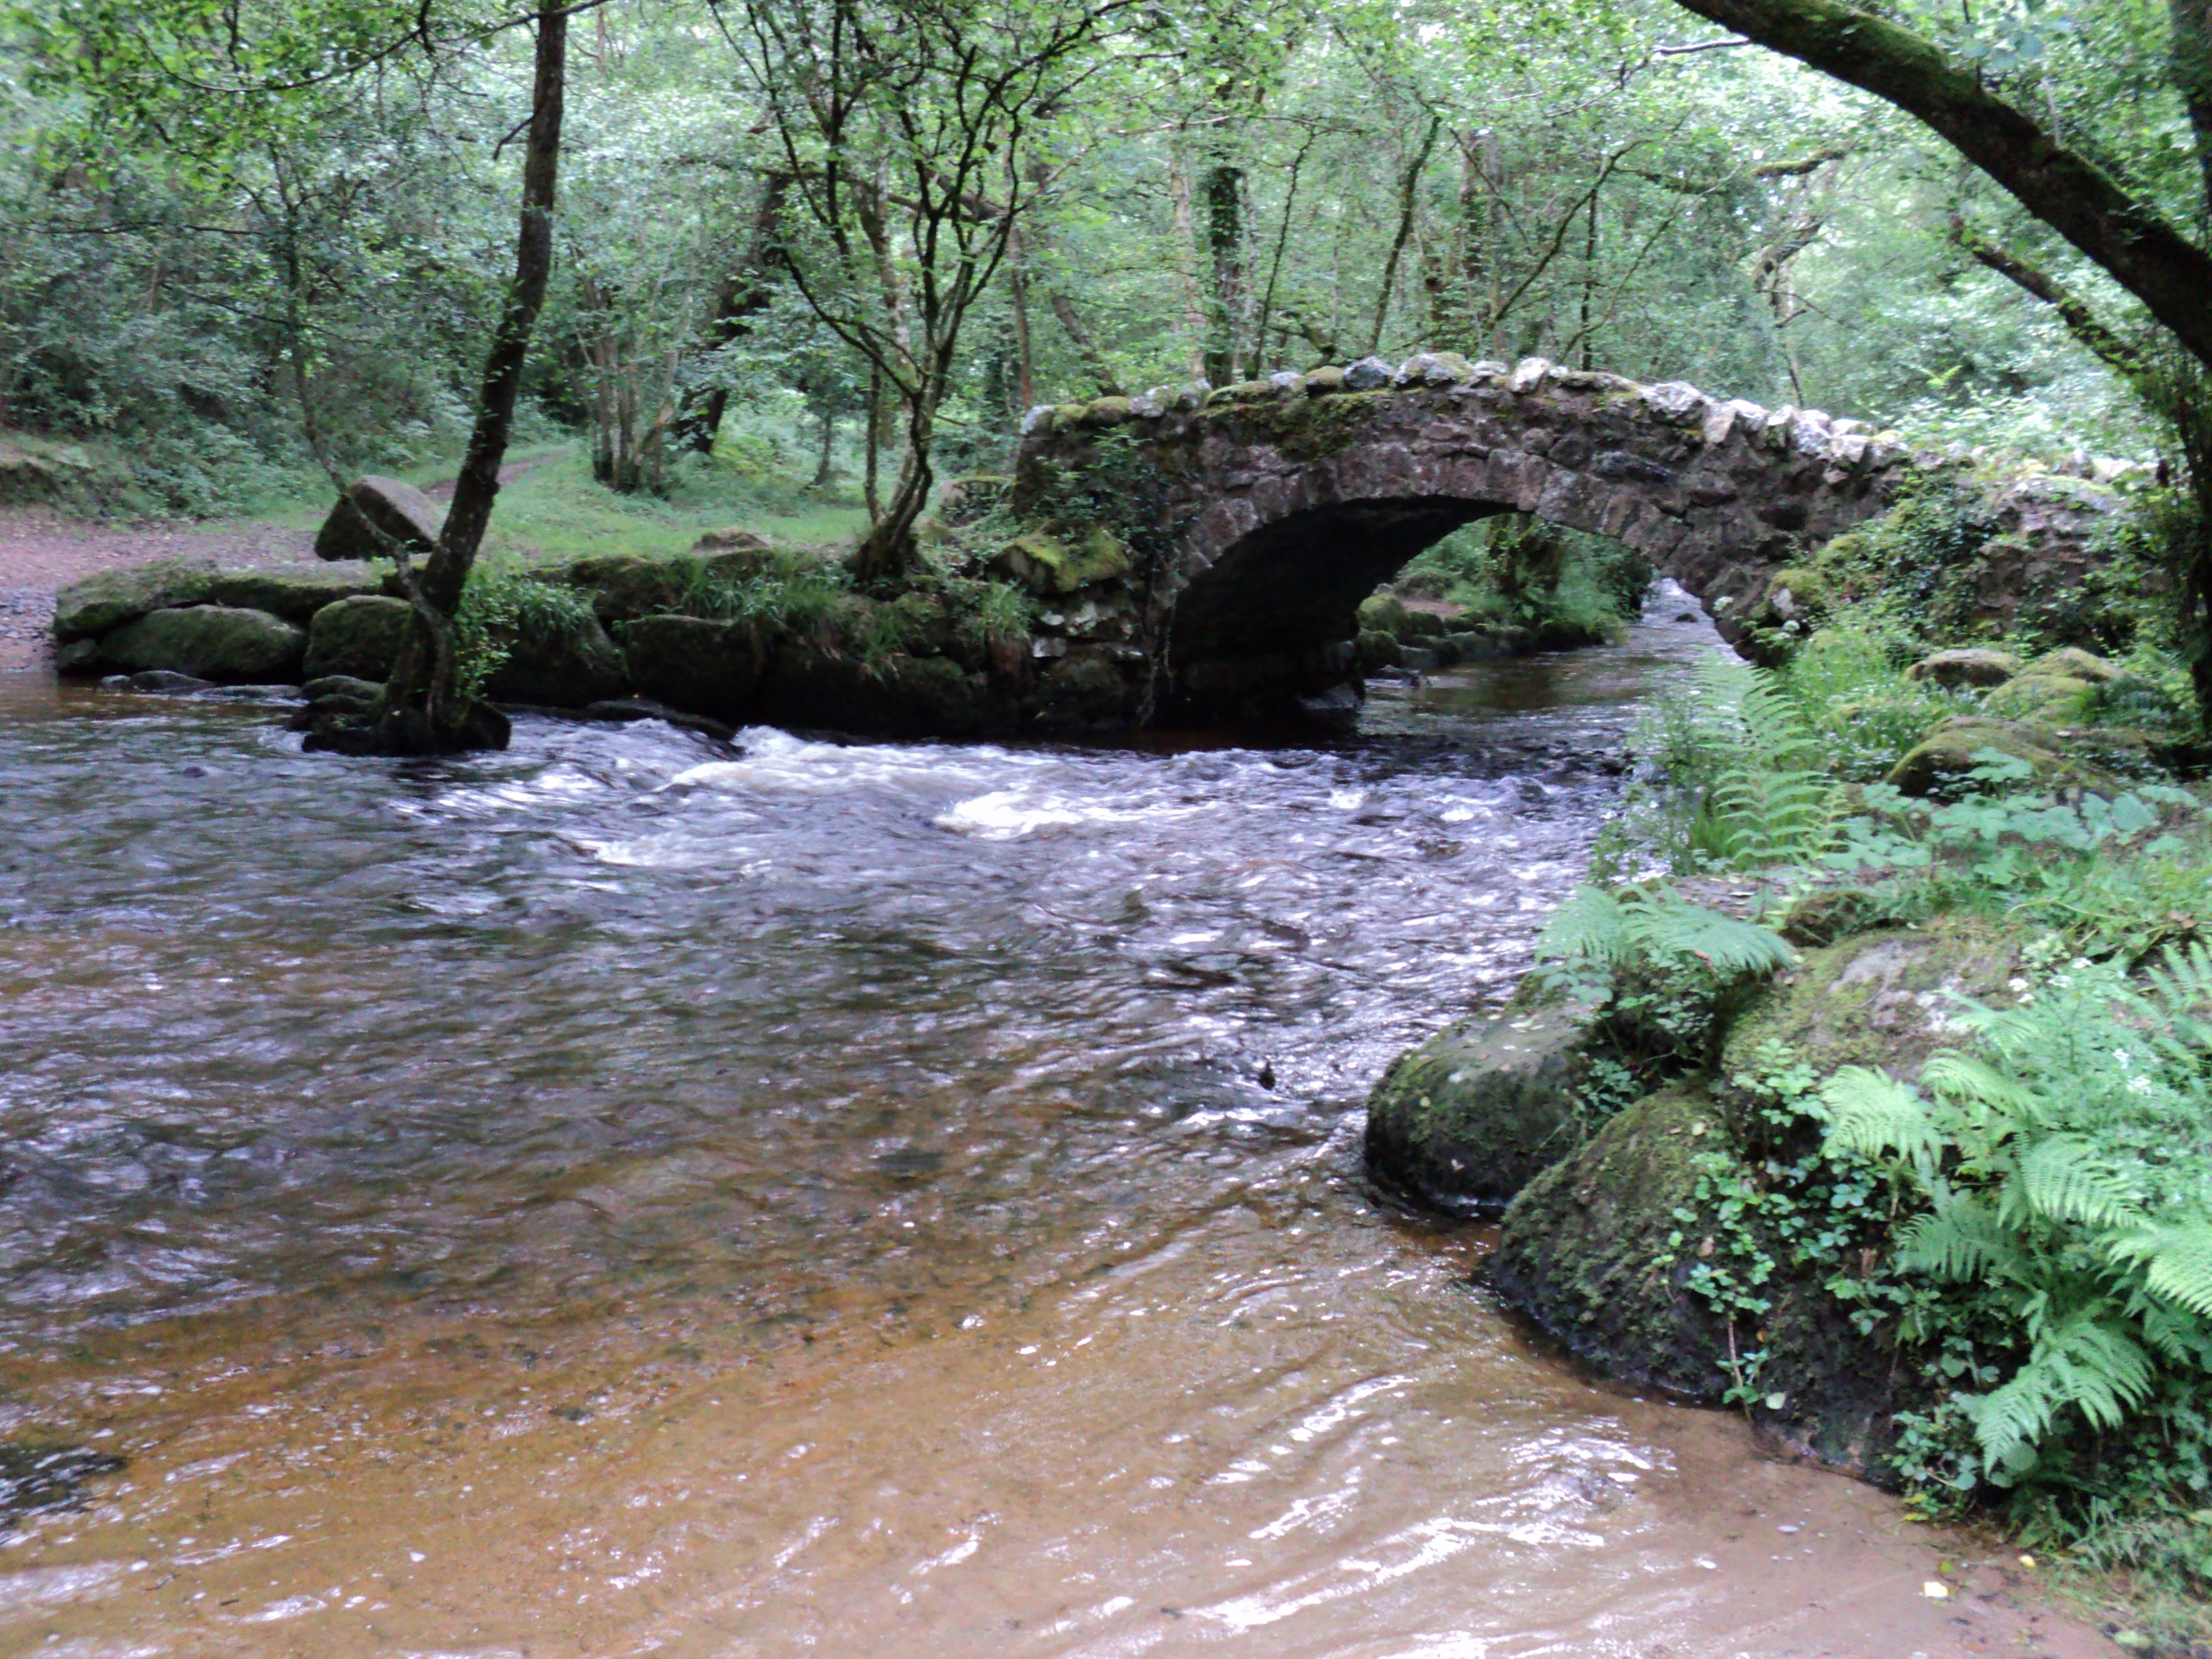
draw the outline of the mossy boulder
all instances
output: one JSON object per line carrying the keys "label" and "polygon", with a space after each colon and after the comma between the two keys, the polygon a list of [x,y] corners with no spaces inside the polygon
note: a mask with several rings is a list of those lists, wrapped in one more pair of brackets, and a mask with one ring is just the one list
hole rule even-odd
{"label": "mossy boulder", "polygon": [[709,621],[682,615],[660,615],[618,623],[615,631],[636,689],[644,696],[680,709],[741,725],[751,715],[760,683],[769,662],[769,643],[753,623]]}
{"label": "mossy boulder", "polygon": [[216,605],[263,611],[302,626],[324,607],[348,598],[383,592],[387,566],[380,568],[362,564],[269,568],[213,573],[206,591],[206,600]]}
{"label": "mossy boulder", "polygon": [[1046,730],[1069,731],[1104,726],[1124,726],[1135,723],[1139,693],[1110,652],[1103,648],[1078,647],[1051,665],[1040,679],[1034,705],[1036,723]]}
{"label": "mossy boulder", "polygon": [[1030,532],[1005,544],[991,561],[991,571],[1041,596],[1067,595],[1090,586],[1127,575],[1133,567],[1129,550],[1103,526],[1094,525],[1076,535],[1062,536],[1040,529]]}
{"label": "mossy boulder", "polygon": [[[1768,1310],[1731,1324],[1693,1287],[1700,1265],[1732,1266],[1711,1195],[1717,1187],[1756,1182],[1759,1171],[1746,1161],[1716,1105],[1695,1083],[1686,1083],[1645,1098],[1616,1115],[1579,1149],[1534,1177],[1506,1211],[1488,1273],[1505,1298],[1585,1364],[1606,1376],[1697,1403],[1720,1404],[1732,1386],[1753,1385],[1753,1417],[1764,1434],[1790,1450],[1887,1484],[1891,1481],[1892,1420],[1899,1406],[1891,1353],[1879,1339],[1861,1334],[1820,1277],[1782,1277],[1760,1286]],[[1787,1243],[1765,1240],[1771,1260],[1789,1261]],[[1753,1352],[1765,1355],[1754,1374],[1746,1364]]]}
{"label": "mossy boulder", "polygon": [[630,688],[630,674],[623,653],[594,616],[586,622],[555,629],[521,629],[502,638],[507,657],[485,681],[484,695],[495,702],[572,709],[621,696]]}
{"label": "mossy boulder", "polygon": [[[612,628],[621,621],[680,611],[695,576],[706,560],[678,562],[623,554],[592,556],[537,567],[530,574],[539,580],[567,585],[586,593],[604,627]],[[723,548],[709,557],[757,561],[761,556],[756,549]]]}
{"label": "mossy boulder", "polygon": [[2110,786],[2107,775],[2062,752],[2060,738],[2048,727],[1984,715],[1947,718],[1895,764],[1886,780],[1907,795],[1917,797],[1953,793],[1973,787],[1972,774],[1981,763],[1977,757],[1991,752],[2032,767],[2035,781],[2045,787],[2076,784],[2090,787]]}
{"label": "mossy boulder", "polygon": [[56,640],[64,644],[102,635],[159,610],[202,604],[210,599],[215,573],[171,559],[98,573],[63,587],[57,596],[53,628]]}
{"label": "mossy boulder", "polygon": [[1492,1213],[1504,1207],[1535,1175],[1581,1145],[1586,1129],[1577,1096],[1589,1048],[1588,1026],[1564,1005],[1544,1008],[1512,1006],[1439,1036],[1395,1059],[1370,1096],[1364,1153],[1370,1171],[1425,1204],[1455,1213]]}
{"label": "mossy boulder", "polygon": [[1400,666],[1404,663],[1405,651],[1394,634],[1376,629],[1364,629],[1358,635],[1354,643],[1354,668],[1362,678],[1370,677],[1386,668]]}
{"label": "mossy boulder", "polygon": [[339,675],[380,683],[388,678],[413,622],[411,608],[405,600],[375,595],[359,595],[339,600],[316,611],[308,627],[303,672],[310,681]]}
{"label": "mossy boulder", "polygon": [[1395,637],[1401,636],[1409,624],[1412,613],[1397,595],[1385,592],[1372,594],[1359,605],[1357,615],[1361,631],[1376,631]]}
{"label": "mossy boulder", "polygon": [[431,550],[442,527],[447,507],[404,481],[371,474],[355,481],[333,508],[319,532],[313,549],[317,557],[331,562],[364,560],[387,556],[389,550],[381,537],[390,537],[419,555]]}
{"label": "mossy boulder", "polygon": [[1913,663],[1906,671],[1907,678],[1950,689],[1997,686],[2019,675],[2024,667],[2019,658],[2002,650],[1985,647],[1965,647],[1936,652]]}
{"label": "mossy boulder", "polygon": [[890,653],[872,661],[833,649],[788,641],[777,652],[761,684],[760,716],[777,725],[893,738],[969,736],[983,729],[991,706],[981,675],[969,675],[951,659]]}
{"label": "mossy boulder", "polygon": [[265,684],[298,679],[307,639],[303,629],[265,612],[234,607],[196,606],[155,611],[102,636],[98,645],[100,665],[125,672],[166,670],[218,683]]}
{"label": "mossy boulder", "polygon": [[2027,674],[2057,678],[2100,684],[2130,678],[2128,672],[2118,665],[2076,647],[2067,647],[2050,652],[2027,665]]}
{"label": "mossy boulder", "polygon": [[2098,687],[2088,680],[2042,672],[2027,672],[1990,690],[1983,704],[1987,714],[1996,718],[2052,726],[2075,724],[2087,718],[2094,705]]}
{"label": "mossy boulder", "polygon": [[1935,1049],[1963,1042],[1967,1031],[1959,1018],[1963,999],[2010,1000],[2007,982],[2018,971],[2016,956],[2001,933],[1973,918],[1944,915],[1921,927],[1889,927],[1850,937],[1806,953],[1796,968],[1770,984],[1729,1032],[1717,1073],[1714,1097],[1741,1139],[1757,1143],[1764,1133],[1752,1093],[1738,1079],[1758,1072],[1762,1054],[1779,1048],[1825,1078],[1845,1065],[1876,1067],[1911,1082]]}
{"label": "mossy boulder", "polygon": [[1713,1150],[1717,1115],[1692,1085],[1649,1096],[1617,1114],[1583,1146],[1531,1179],[1506,1210],[1489,1277],[1507,1299],[1579,1358],[1611,1376],[1701,1402],[1717,1400],[1726,1386],[1727,1332],[1723,1322],[1686,1288],[1696,1255],[1670,1242],[1680,1225],[1673,1212],[1694,1206],[1699,1171],[1695,1155]]}

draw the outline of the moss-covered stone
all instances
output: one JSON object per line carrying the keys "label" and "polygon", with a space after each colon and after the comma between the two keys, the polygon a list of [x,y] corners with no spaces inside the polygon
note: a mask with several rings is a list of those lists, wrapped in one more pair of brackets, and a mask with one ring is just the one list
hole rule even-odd
{"label": "moss-covered stone", "polygon": [[982,677],[965,674],[956,662],[942,658],[917,658],[894,653],[871,662],[839,651],[788,641],[778,650],[761,684],[761,717],[780,725],[885,737],[970,736],[982,730],[991,705]]}
{"label": "moss-covered stone", "polygon": [[635,687],[645,696],[678,708],[739,725],[750,717],[771,652],[760,629],[748,623],[719,623],[679,615],[662,615],[618,623],[616,631]]}
{"label": "moss-covered stone", "polygon": [[1947,719],[1898,762],[1886,780],[1906,794],[1919,797],[1955,793],[1968,787],[1979,755],[1992,752],[2031,766],[2036,782],[2049,787],[2076,783],[2085,787],[2110,787],[2110,775],[2061,751],[2057,735],[2043,726],[1978,715]]}
{"label": "moss-covered stone", "polygon": [[158,610],[200,604],[209,599],[215,578],[213,573],[172,559],[99,573],[64,586],[57,596],[54,625],[55,638],[63,644],[105,634]]}
{"label": "moss-covered stone", "polygon": [[2022,672],[2021,659],[2007,652],[1990,647],[1965,647],[1936,652],[1912,664],[1906,671],[1908,678],[1951,689],[1997,686]]}
{"label": "moss-covered stone", "polygon": [[298,679],[307,640],[304,630],[266,612],[233,607],[197,606],[156,611],[102,636],[99,649],[103,665],[121,671],[167,670],[221,683],[270,683]]}
{"label": "moss-covered stone", "polygon": [[1035,700],[1035,720],[1040,728],[1049,731],[1068,731],[1133,725],[1138,713],[1139,689],[1105,648],[1078,647],[1051,665],[1040,679]]}
{"label": "moss-covered stone", "polygon": [[2107,659],[2076,647],[2067,647],[2050,652],[2028,665],[2026,672],[2029,675],[2057,678],[2099,684],[2130,678],[2126,670]]}
{"label": "moss-covered stone", "polygon": [[1586,1129],[1577,1098],[1588,1045],[1588,1027],[1565,1007],[1510,1006],[1436,1037],[1395,1060],[1370,1097],[1364,1150],[1370,1170],[1426,1204],[1454,1212],[1496,1212],[1533,1177],[1581,1144]]}
{"label": "moss-covered stone", "polygon": [[573,709],[623,695],[630,686],[629,672],[623,653],[594,617],[587,625],[548,633],[526,629],[502,639],[507,656],[485,682],[484,695],[496,702]]}
{"label": "moss-covered stone", "polygon": [[991,561],[993,571],[1041,596],[1066,596],[1089,586],[1126,576],[1134,566],[1128,548],[1102,526],[1092,525],[1076,536],[1065,538],[1041,529],[1030,531],[1006,544]]}
{"label": "moss-covered stone", "polygon": [[2041,672],[2028,672],[2001,684],[1989,693],[1984,706],[1987,714],[1996,718],[2053,726],[2074,724],[2087,718],[2096,696],[2096,687],[2089,681]]}
{"label": "moss-covered stone", "polygon": [[215,572],[209,583],[205,599],[216,605],[262,611],[303,626],[322,608],[345,599],[383,592],[386,566],[380,568],[364,563]]}
{"label": "moss-covered stone", "polygon": [[1698,1172],[1693,1155],[1715,1146],[1716,1113],[1692,1086],[1684,1085],[1648,1097],[1622,1110],[1573,1154],[1534,1176],[1506,1209],[1490,1277],[1507,1298],[1577,1356],[1605,1374],[1696,1401],[1715,1401],[1725,1387],[1726,1330],[1723,1322],[1684,1288],[1696,1247],[1677,1253],[1669,1238],[1679,1226],[1673,1212],[1694,1206]]}
{"label": "moss-covered stone", "polygon": [[1385,592],[1373,594],[1361,603],[1357,612],[1360,629],[1378,631],[1397,637],[1405,631],[1412,614],[1401,600],[1395,594]]}
{"label": "moss-covered stone", "polygon": [[309,623],[303,672],[309,680],[340,675],[379,682],[387,679],[413,622],[411,609],[405,600],[380,596],[362,595],[343,599],[318,611]]}
{"label": "moss-covered stone", "polygon": [[[1762,1431],[1794,1451],[1886,1483],[1898,1397],[1889,1350],[1854,1328],[1846,1309],[1816,1276],[1782,1277],[1760,1287],[1770,1305],[1765,1315],[1731,1324],[1690,1286],[1698,1264],[1728,1260],[1711,1200],[1699,1184],[1757,1182],[1712,1101],[1688,1083],[1650,1097],[1620,1112],[1577,1151],[1536,1176],[1506,1210],[1489,1274],[1504,1297],[1582,1361],[1607,1376],[1700,1403],[1720,1403],[1732,1384],[1753,1382],[1746,1357],[1762,1351],[1752,1411]],[[1786,1262],[1789,1248],[1776,1239],[1768,1245]]]}
{"label": "moss-covered stone", "polygon": [[1723,1048],[1715,1097],[1741,1138],[1755,1142],[1760,1134],[1752,1097],[1735,1079],[1756,1069],[1760,1050],[1777,1044],[1825,1077],[1845,1065],[1878,1067],[1903,1080],[1914,1080],[1931,1052],[1964,1041],[1966,1030],[1957,1018],[1962,1000],[2010,999],[2005,985],[2018,970],[2013,947],[2000,933],[1979,920],[1954,915],[1940,917],[1923,927],[1865,933],[1808,952],[1796,969],[1771,983],[1730,1031]]}
{"label": "moss-covered stone", "polygon": [[[564,584],[586,592],[603,625],[611,628],[621,621],[678,611],[701,563],[647,558],[637,555],[597,556],[538,567],[530,573],[540,580]],[[757,557],[756,550],[730,548],[714,556]]]}
{"label": "moss-covered stone", "polygon": [[1404,665],[1405,650],[1394,635],[1379,629],[1364,629],[1358,635],[1354,644],[1354,672],[1363,678],[1370,677],[1386,668]]}

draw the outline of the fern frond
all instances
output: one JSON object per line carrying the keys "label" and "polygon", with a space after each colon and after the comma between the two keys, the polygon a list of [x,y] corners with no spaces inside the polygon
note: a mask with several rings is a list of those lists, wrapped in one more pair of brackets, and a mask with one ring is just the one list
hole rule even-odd
{"label": "fern frond", "polygon": [[1655,958],[1675,960],[1694,957],[1722,977],[1780,970],[1794,964],[1796,957],[1788,944],[1770,929],[1689,902],[1668,892],[1653,897],[1632,899],[1620,907],[1623,928],[1637,949]]}
{"label": "fern frond", "polygon": [[2046,1385],[2057,1399],[2081,1410],[2092,1424],[2103,1430],[2118,1426],[2129,1410],[2149,1397],[2154,1376],[2148,1354],[2107,1316],[2110,1310],[2100,1304],[2082,1310],[2045,1332],[2032,1351],[2030,1366],[2044,1366],[2050,1380]]}
{"label": "fern frond", "polygon": [[1540,959],[1584,961],[1614,967],[1626,959],[1633,948],[1621,903],[1613,894],[1594,885],[1583,884],[1554,910],[1538,936],[1534,952]]}
{"label": "fern frond", "polygon": [[2124,1178],[2087,1143],[2071,1136],[2051,1135],[2038,1141],[2020,1161],[2001,1198],[2000,1212],[2008,1221],[2023,1213],[2047,1220],[2076,1222],[2101,1230],[2126,1225],[2143,1218],[2135,1193]]}
{"label": "fern frond", "polygon": [[2146,1291],[2205,1318],[2212,1318],[2212,1226],[2200,1224],[2142,1228],[2106,1243],[2106,1253],[2117,1261],[2133,1263],[2142,1269]]}
{"label": "fern frond", "polygon": [[1826,1141],[1830,1150],[1852,1152],[1868,1158],[1893,1155],[1911,1164],[1924,1184],[1931,1180],[1943,1149],[1943,1139],[1917,1090],[1890,1079],[1886,1073],[1863,1066],[1841,1067],[1821,1090],[1820,1098],[1829,1125]]}
{"label": "fern frond", "polygon": [[2029,1126],[2042,1121],[2041,1102],[2033,1089],[1981,1060],[1954,1050],[1942,1050],[1929,1056],[1922,1067],[1920,1081],[1931,1093],[1949,1103],[1980,1104],[2017,1121]]}
{"label": "fern frond", "polygon": [[2021,1279],[2029,1263],[2012,1231],[2002,1224],[1992,1209],[1972,1197],[1959,1196],[1940,1205],[1935,1211],[1914,1218],[1900,1233],[1896,1264],[1905,1271],[1927,1273],[1938,1279],[1956,1282],[1985,1279]]}
{"label": "fern frond", "polygon": [[2054,1394],[2055,1377],[2049,1368],[2030,1362],[2003,1385],[1986,1395],[1960,1394],[1954,1396],[1972,1427],[1984,1452],[1985,1467],[1994,1470],[2007,1464],[2021,1448],[2033,1448],[2051,1427],[2059,1403]]}
{"label": "fern frond", "polygon": [[2212,1009],[2212,946],[2200,942],[2185,945],[2169,945],[2159,963],[2146,970],[2146,977],[2157,998],[2172,1014]]}

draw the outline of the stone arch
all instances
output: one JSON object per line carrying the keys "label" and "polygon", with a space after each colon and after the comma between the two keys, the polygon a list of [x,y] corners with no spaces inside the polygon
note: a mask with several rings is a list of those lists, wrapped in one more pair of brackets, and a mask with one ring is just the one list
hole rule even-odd
{"label": "stone arch", "polygon": [[1910,459],[1897,437],[1821,413],[1714,398],[1680,381],[1651,385],[1530,360],[1513,368],[1439,354],[1240,385],[1032,411],[1025,425],[1016,500],[1024,511],[1049,516],[1064,491],[1111,496],[1156,550],[1140,599],[1165,681],[1160,709],[1194,717],[1264,713],[1346,692],[1358,601],[1423,549],[1462,524],[1508,510],[1620,540],[1711,606],[1758,597],[1773,569],[1890,505]]}

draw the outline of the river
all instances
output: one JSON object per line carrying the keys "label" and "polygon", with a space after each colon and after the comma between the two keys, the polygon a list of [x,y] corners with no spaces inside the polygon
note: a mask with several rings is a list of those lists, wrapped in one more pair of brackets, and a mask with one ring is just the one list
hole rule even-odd
{"label": "river", "polygon": [[0,1441],[89,1447],[127,1460],[64,1507],[0,1522],[0,1655],[827,1656],[853,1659],[1199,1654],[1373,1659],[1610,1655],[2084,1653],[2110,1649],[1961,1565],[1948,1601],[1922,1587],[1975,1547],[1916,1528],[1868,1487],[1759,1456],[1739,1421],[1600,1388],[1529,1340],[1479,1282],[1488,1234],[1379,1203],[1359,1167],[1364,1095],[1393,1054],[1511,985],[1542,916],[1578,879],[1636,704],[1712,642],[1672,601],[1618,648],[1468,668],[1374,697],[1358,738],[1326,747],[837,745],[755,729],[732,748],[674,729],[520,720],[507,753],[419,766],[310,757],[252,702],[140,697],[0,676]]}

